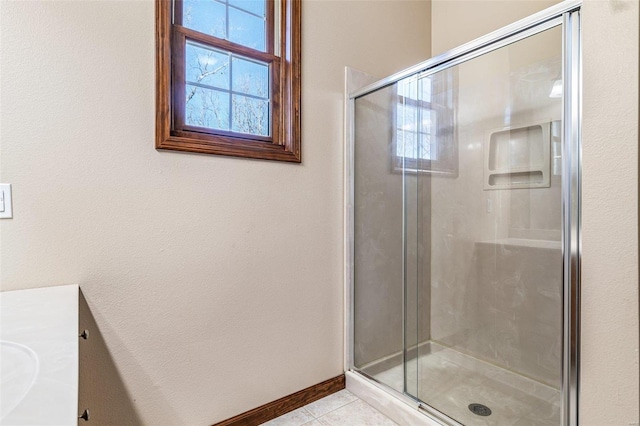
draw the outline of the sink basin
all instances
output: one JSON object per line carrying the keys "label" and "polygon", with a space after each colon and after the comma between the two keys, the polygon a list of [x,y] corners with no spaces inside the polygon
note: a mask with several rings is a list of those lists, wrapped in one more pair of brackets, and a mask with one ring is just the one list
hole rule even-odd
{"label": "sink basin", "polygon": [[35,352],[27,346],[18,343],[0,340],[0,420],[6,417],[24,398],[28,393],[35,381],[39,371],[39,361]]}

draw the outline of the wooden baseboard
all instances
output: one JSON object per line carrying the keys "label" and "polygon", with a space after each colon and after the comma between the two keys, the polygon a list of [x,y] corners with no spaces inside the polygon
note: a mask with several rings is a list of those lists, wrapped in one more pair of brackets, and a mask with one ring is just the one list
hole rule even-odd
{"label": "wooden baseboard", "polygon": [[345,374],[338,376],[279,399],[266,404],[218,423],[212,426],[256,426],[280,416],[345,388]]}

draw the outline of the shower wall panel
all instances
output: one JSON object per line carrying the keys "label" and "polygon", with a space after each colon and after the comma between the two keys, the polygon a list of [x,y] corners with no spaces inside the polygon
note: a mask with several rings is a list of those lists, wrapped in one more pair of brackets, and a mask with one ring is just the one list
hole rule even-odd
{"label": "shower wall panel", "polygon": [[551,186],[546,188],[483,190],[484,150],[491,130],[535,123],[550,123],[561,119],[561,99],[549,97],[550,88],[561,73],[561,29],[556,28],[459,65],[457,118],[459,158],[458,178],[434,177],[431,183],[431,323],[431,337],[436,342],[556,387],[560,385],[561,348],[562,261],[560,247],[561,194],[560,171],[551,169]]}
{"label": "shower wall panel", "polygon": [[417,395],[420,386],[419,379],[419,357],[430,339],[431,309],[430,262],[424,262],[430,257],[431,245],[430,235],[431,213],[430,205],[431,175],[425,173],[409,170],[405,167],[401,172],[404,176],[404,218],[405,222],[404,239],[404,263],[405,273],[404,280],[405,304],[404,319],[404,357],[405,367],[403,372],[405,387],[404,391],[412,395]]}
{"label": "shower wall panel", "polygon": [[473,264],[476,279],[474,283],[478,289],[478,305],[484,308],[477,311],[476,326],[470,330],[464,343],[466,349],[477,356],[559,389],[561,384],[561,373],[562,335],[559,314],[563,310],[559,291],[562,285],[561,276],[557,273],[562,270],[560,242],[536,241],[525,242],[475,243]]}
{"label": "shower wall panel", "polygon": [[[430,264],[423,261],[430,251],[430,175],[406,173],[393,167],[393,140],[396,123],[394,113],[397,103],[396,85],[393,85],[356,101],[355,114],[354,234],[354,365],[374,372],[378,363],[386,361],[385,366],[403,363],[402,353],[405,342],[409,349],[430,339]],[[404,226],[411,237],[405,240]],[[406,264],[402,258],[405,249]],[[410,301],[405,309],[405,299]]]}
{"label": "shower wall panel", "polygon": [[389,157],[392,128],[392,92],[388,88],[356,101],[355,125],[356,129],[355,151],[354,208],[355,225],[354,232],[354,340],[354,361],[356,366],[361,367],[402,350],[403,292],[402,288],[403,260],[402,256],[403,242],[403,202],[402,175],[391,173]]}

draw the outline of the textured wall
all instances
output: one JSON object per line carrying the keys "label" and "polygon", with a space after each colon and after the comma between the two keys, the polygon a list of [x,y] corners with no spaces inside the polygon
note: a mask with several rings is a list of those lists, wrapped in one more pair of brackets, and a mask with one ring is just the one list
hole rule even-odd
{"label": "textured wall", "polygon": [[584,98],[583,103],[583,214],[582,314],[581,415],[582,424],[590,426],[609,424],[631,425],[640,423],[638,348],[638,135],[639,100],[638,96],[639,34],[639,5],[637,1],[595,1],[587,0],[583,9]]}
{"label": "textured wall", "polygon": [[432,0],[432,52],[434,56],[519,20],[559,2],[558,0]]}
{"label": "textured wall", "polygon": [[298,165],[156,151],[154,145],[154,4],[149,1],[41,1],[1,3],[1,148],[0,179],[13,184],[14,219],[1,221],[1,290],[79,283],[98,329],[91,366],[101,375],[87,394],[97,397],[88,403],[97,424],[206,424],[224,419],[342,373],[343,366],[342,144],[344,65],[349,65],[376,75],[386,75],[424,59],[429,53],[428,1],[381,1],[371,2],[305,1],[303,7],[303,165]]}

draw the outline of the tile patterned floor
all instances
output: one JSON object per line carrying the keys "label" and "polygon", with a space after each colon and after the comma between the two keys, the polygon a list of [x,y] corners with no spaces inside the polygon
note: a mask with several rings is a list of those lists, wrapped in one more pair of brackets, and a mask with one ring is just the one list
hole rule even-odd
{"label": "tile patterned floor", "polygon": [[263,424],[267,426],[340,426],[348,425],[351,426],[395,426],[396,424],[388,418],[347,390],[345,389],[272,420]]}

